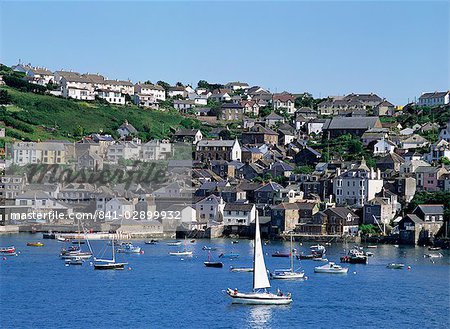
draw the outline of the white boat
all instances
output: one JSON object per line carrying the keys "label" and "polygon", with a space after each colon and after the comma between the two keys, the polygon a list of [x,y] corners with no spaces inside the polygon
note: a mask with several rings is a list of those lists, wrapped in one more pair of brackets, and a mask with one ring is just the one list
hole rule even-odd
{"label": "white boat", "polygon": [[238,289],[232,289],[228,288],[226,291],[227,295],[231,298],[233,304],[242,304],[265,305],[283,305],[290,304],[292,301],[291,294],[284,295],[280,290],[275,294],[268,292],[266,288],[270,288],[270,283],[267,274],[262,247],[261,239],[260,235],[259,218],[260,217],[256,216],[255,225],[256,226],[255,233],[254,249],[253,276],[253,292],[247,293],[238,292]]}
{"label": "white boat", "polygon": [[443,256],[443,254],[442,253],[439,253],[435,254],[425,254],[424,257],[433,258],[442,258]]}
{"label": "white boat", "polygon": [[253,272],[254,269],[251,267],[236,267],[230,266],[230,271],[233,272]]}
{"label": "white boat", "polygon": [[73,257],[75,258],[67,259],[65,260],[65,264],[68,265],[82,265],[84,261],[82,258],[78,257]]}
{"label": "white boat", "polygon": [[373,249],[377,248],[377,245],[368,245],[367,248],[373,248]]}
{"label": "white boat", "polygon": [[292,234],[291,232],[290,241],[290,251],[289,255],[290,259],[290,265],[291,265],[290,269],[274,270],[276,271],[270,272],[270,278],[273,279],[303,279],[304,277],[304,272],[302,271],[295,271],[294,268],[293,244],[292,242],[293,238],[292,239]]}
{"label": "white boat", "polygon": [[191,251],[179,251],[175,252],[169,252],[169,255],[172,256],[192,256],[193,254],[193,252]]}
{"label": "white boat", "polygon": [[56,239],[57,241],[62,242],[67,242],[71,240],[69,239],[67,239],[63,237],[59,236],[57,236]]}
{"label": "white boat", "polygon": [[316,273],[320,273],[339,274],[345,274],[348,272],[348,268],[341,267],[340,265],[337,265],[333,262],[329,262],[328,264],[314,268],[314,272]]}
{"label": "white boat", "polygon": [[390,269],[403,269],[405,265],[401,263],[391,263],[386,266],[386,267]]}
{"label": "white boat", "polygon": [[324,262],[328,262],[328,259],[326,258],[314,258],[311,260],[315,261]]}
{"label": "white boat", "polygon": [[170,246],[179,246],[181,245],[181,241],[175,241],[173,242],[168,242],[167,245]]}

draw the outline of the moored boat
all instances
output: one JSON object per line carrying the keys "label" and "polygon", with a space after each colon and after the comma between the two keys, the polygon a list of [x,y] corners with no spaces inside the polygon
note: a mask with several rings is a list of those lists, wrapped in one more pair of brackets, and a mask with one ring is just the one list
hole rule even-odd
{"label": "moored boat", "polygon": [[219,256],[219,258],[235,258],[239,257],[239,254],[237,253],[232,252],[228,253],[221,253]]}
{"label": "moored boat", "polygon": [[0,254],[3,255],[11,256],[16,255],[16,250],[14,246],[11,246],[7,247],[0,247]]}
{"label": "moored boat", "polygon": [[183,250],[185,251],[169,252],[170,257],[171,256],[192,256],[193,254],[193,252],[191,251]]}
{"label": "moored boat", "polygon": [[289,279],[303,279],[304,277],[304,272],[302,271],[296,271],[294,270],[293,241],[293,237],[291,232],[290,239],[290,248],[291,252],[287,256],[290,257],[290,268],[288,269],[275,270],[272,272],[270,272],[270,278],[273,279],[280,279],[284,280]]}
{"label": "moored boat", "polygon": [[71,259],[67,259],[65,262],[66,265],[83,265],[84,260],[80,257],[75,257]]}
{"label": "moored boat", "polygon": [[341,266],[336,264],[333,262],[329,262],[328,264],[314,268],[314,272],[317,273],[339,274],[345,274],[348,272],[348,268],[341,267]]}
{"label": "moored boat", "polygon": [[223,263],[221,262],[217,262],[211,261],[211,254],[212,253],[208,252],[208,257],[207,261],[204,262],[204,264],[206,267],[221,268],[223,267]]}
{"label": "moored boat", "polygon": [[149,241],[146,241],[144,242],[145,244],[154,245],[158,243],[158,240],[153,240],[153,239]]}
{"label": "moored boat", "polygon": [[341,263],[361,264],[368,264],[368,256],[364,254],[364,252],[358,249],[354,248],[350,250],[349,251],[347,255],[340,258]]}
{"label": "moored boat", "polygon": [[403,269],[405,265],[401,263],[389,263],[386,267],[390,269]]}
{"label": "moored boat", "polygon": [[251,267],[236,267],[230,266],[230,271],[233,272],[253,272],[253,268]]}
{"label": "moored boat", "polygon": [[431,251],[437,251],[441,250],[441,247],[428,247],[428,250]]}
{"label": "moored boat", "polygon": [[170,246],[179,246],[181,245],[181,241],[173,241],[171,242],[167,242],[167,245]]}
{"label": "moored boat", "polygon": [[276,253],[272,253],[272,257],[290,257],[290,253],[281,252],[279,251],[274,252]]}
{"label": "moored boat", "polygon": [[139,253],[141,252],[141,247],[137,246],[134,246],[134,245],[130,243],[125,243],[127,244],[124,244],[120,247],[117,249],[117,253],[124,253],[128,254]]}
{"label": "moored boat", "polygon": [[368,245],[367,248],[373,248],[374,249],[378,247],[379,246],[373,245]]}
{"label": "moored boat", "polygon": [[204,246],[203,245],[202,250],[213,251],[218,249],[214,247]]}
{"label": "moored boat", "polygon": [[41,247],[45,245],[41,242],[29,242],[25,245],[35,247]]}
{"label": "moored boat", "polygon": [[429,253],[431,254],[425,254],[424,257],[433,258],[442,258],[443,256],[443,254],[441,253],[433,254]]}

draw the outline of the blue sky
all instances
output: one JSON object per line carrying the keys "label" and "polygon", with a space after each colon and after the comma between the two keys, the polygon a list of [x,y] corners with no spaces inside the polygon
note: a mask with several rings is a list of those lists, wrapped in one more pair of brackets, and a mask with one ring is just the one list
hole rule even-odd
{"label": "blue sky", "polygon": [[449,27],[450,7],[448,2],[417,1],[381,2],[356,1],[352,2],[151,2],[5,2],[0,2],[0,61],[11,66],[20,60],[55,70],[64,68],[83,72],[99,72],[110,78],[175,82],[196,83],[200,78],[212,82],[244,81],[250,84],[265,86],[272,91],[311,92],[316,96],[339,95],[351,92],[375,92],[398,104],[403,104],[426,91],[450,89],[449,75]]}

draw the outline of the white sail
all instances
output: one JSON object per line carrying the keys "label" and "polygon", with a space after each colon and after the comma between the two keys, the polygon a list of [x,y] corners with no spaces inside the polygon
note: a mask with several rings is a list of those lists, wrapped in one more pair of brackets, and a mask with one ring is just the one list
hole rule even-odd
{"label": "white sail", "polygon": [[259,221],[259,217],[257,214],[255,223],[256,225],[254,247],[254,262],[253,285],[253,289],[256,290],[256,289],[269,288],[270,286],[269,280],[267,274],[262,247],[260,233]]}

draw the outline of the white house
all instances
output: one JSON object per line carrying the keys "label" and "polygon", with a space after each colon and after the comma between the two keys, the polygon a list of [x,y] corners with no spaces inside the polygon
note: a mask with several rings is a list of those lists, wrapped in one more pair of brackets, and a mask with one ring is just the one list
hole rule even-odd
{"label": "white house", "polygon": [[214,223],[221,222],[223,221],[223,214],[225,203],[222,198],[215,195],[211,195],[207,197],[196,203],[195,207],[197,216],[197,220],[200,225],[205,226],[209,226]]}
{"label": "white house", "polygon": [[255,205],[250,203],[227,203],[224,208],[223,224],[229,226],[249,226],[250,224],[255,222],[256,217],[258,214]]}
{"label": "white house", "polygon": [[142,150],[141,157],[142,161],[150,161],[165,160],[171,155],[172,151],[172,144],[167,140],[153,140],[146,143],[141,146],[141,152]]}
{"label": "white house", "polygon": [[152,95],[158,100],[162,100],[163,102],[166,98],[165,93],[165,91],[163,87],[159,85],[149,84],[137,84],[134,86],[134,90],[136,94]]}
{"label": "white house", "polygon": [[41,85],[47,85],[48,83],[55,82],[55,78],[53,73],[49,70],[43,67],[34,67],[30,65],[22,65],[20,64],[13,67],[13,70],[18,72],[22,72],[26,74],[27,79],[29,82]]}
{"label": "white house", "polygon": [[383,154],[393,153],[396,147],[395,143],[392,142],[392,141],[385,139],[381,139],[374,144],[374,149],[373,153],[376,155],[385,155]]}
{"label": "white house", "polygon": [[441,139],[441,140],[431,145],[430,144],[430,148],[429,153],[428,153],[424,155],[425,160],[431,163],[432,162],[436,162],[440,160],[443,157],[450,159],[450,143],[443,139]]}
{"label": "white house", "polygon": [[173,87],[169,87],[167,91],[167,96],[170,97],[179,97],[184,98],[187,96],[187,92],[183,86],[177,86]]}
{"label": "white house", "polygon": [[440,133],[439,138],[444,140],[448,142],[450,142],[450,122],[447,122],[446,126],[440,131]]}
{"label": "white house", "polygon": [[273,109],[275,110],[279,110],[284,111],[289,114],[291,114],[295,113],[295,99],[293,95],[286,92],[285,92],[278,94],[274,94],[272,98]]}
{"label": "white house", "polygon": [[116,197],[106,202],[104,211],[105,213],[105,221],[113,221],[119,219],[128,219],[132,216],[134,209],[133,203],[129,201],[122,197]]}
{"label": "white house", "polygon": [[421,106],[431,106],[448,105],[450,102],[450,91],[436,92],[438,91],[434,92],[426,92],[422,94],[419,98],[418,104]]}
{"label": "white house", "polygon": [[62,96],[65,97],[77,99],[82,100],[95,100],[94,86],[90,80],[80,75],[72,74],[61,74],[60,84],[61,86]]}
{"label": "white house", "polygon": [[135,142],[117,142],[117,143],[110,145],[107,150],[107,158],[109,162],[114,163],[118,163],[119,159],[124,158],[122,159],[129,160],[139,160],[141,151],[141,145]]}
{"label": "white house", "polygon": [[119,93],[126,94],[130,95],[130,96],[134,94],[134,86],[132,82],[131,81],[119,80],[106,80],[104,81],[105,87],[106,89],[114,91]]}
{"label": "white house", "polygon": [[314,133],[315,134],[321,134],[325,121],[324,119],[314,119],[307,122],[307,133],[310,134]]}
{"label": "white house", "polygon": [[337,169],[336,176],[333,186],[333,191],[338,205],[347,205],[359,207],[363,207],[366,202],[374,198],[376,194],[382,190],[383,186],[383,180],[381,177],[381,173],[378,168],[376,172],[371,168],[370,170],[366,165],[364,159],[358,168],[349,170],[341,174],[340,168]]}
{"label": "white house", "polygon": [[122,92],[105,89],[98,89],[97,88],[96,93],[98,97],[105,100],[109,103],[113,104],[124,105],[125,103],[125,96],[121,93]]}

